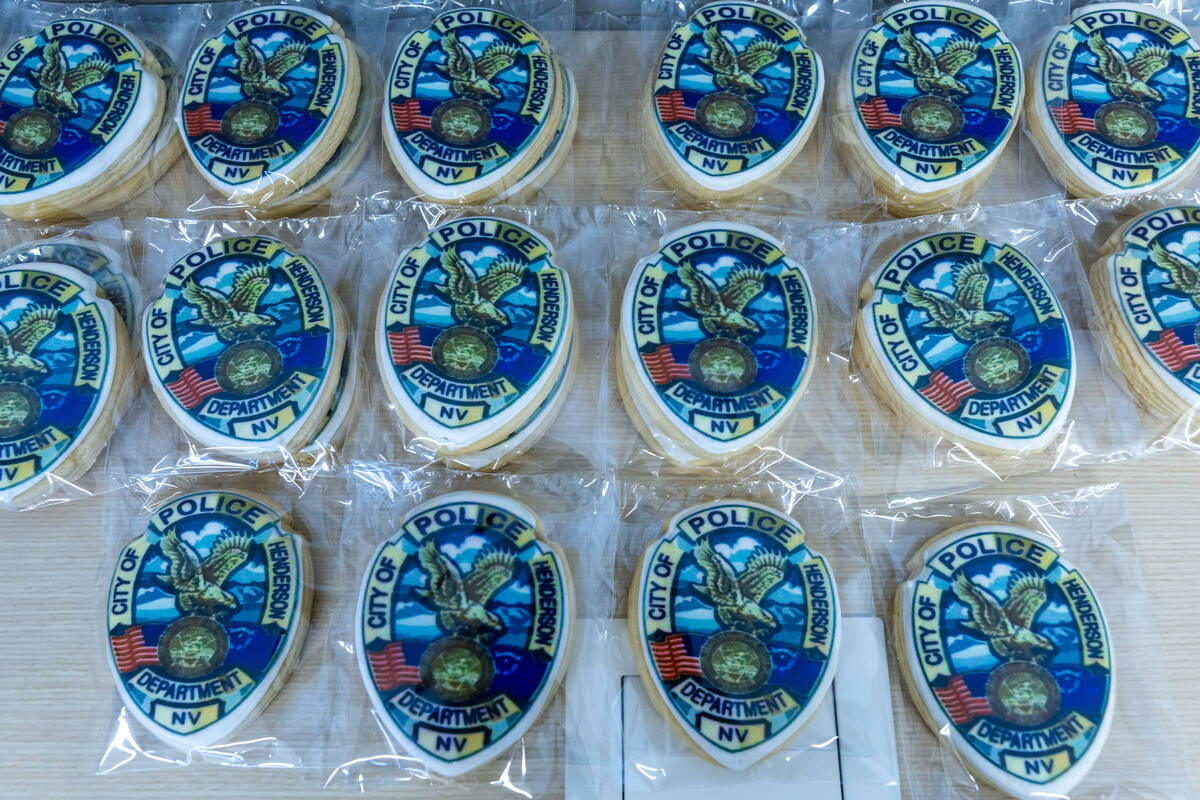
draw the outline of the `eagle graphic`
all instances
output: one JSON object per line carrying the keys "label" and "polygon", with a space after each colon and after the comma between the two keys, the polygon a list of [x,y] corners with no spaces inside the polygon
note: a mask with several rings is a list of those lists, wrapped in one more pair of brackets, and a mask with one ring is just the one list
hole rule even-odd
{"label": "eagle graphic", "polygon": [[0,374],[7,379],[22,381],[32,377],[40,377],[48,373],[49,369],[46,363],[32,354],[35,348],[57,328],[59,312],[52,307],[31,306],[21,314],[14,329],[10,331],[0,325]]}
{"label": "eagle graphic", "polygon": [[454,561],[442,554],[433,541],[427,541],[418,554],[420,563],[428,575],[428,587],[418,590],[421,597],[432,602],[437,608],[437,619],[443,630],[453,633],[496,632],[503,630],[501,617],[485,608],[491,597],[513,578],[517,559],[505,550],[485,548],[481,551],[469,573],[464,576]]}
{"label": "eagle graphic", "polygon": [[1163,94],[1149,85],[1150,78],[1168,66],[1172,53],[1164,46],[1148,42],[1139,46],[1130,60],[1126,61],[1117,48],[1105,40],[1100,33],[1095,33],[1088,40],[1088,47],[1097,59],[1097,65],[1089,68],[1091,72],[1104,81],[1110,94],[1116,99],[1123,99],[1141,103],[1157,103],[1163,101]]}
{"label": "eagle graphic", "polygon": [[919,90],[924,93],[948,96],[955,94],[969,94],[969,88],[954,76],[977,58],[979,46],[977,41],[960,36],[949,40],[936,55],[930,47],[915,36],[911,30],[905,30],[897,37],[897,43],[904,52],[905,59],[897,65],[913,77]]}
{"label": "eagle graphic", "polygon": [[509,316],[496,305],[503,296],[517,288],[523,280],[526,269],[525,265],[514,260],[499,259],[493,260],[483,277],[479,278],[454,247],[449,247],[441,255],[441,265],[445,275],[444,282],[434,287],[438,294],[452,305],[452,315],[457,321],[484,329],[502,329],[510,323]]}
{"label": "eagle graphic", "polygon": [[218,616],[234,610],[239,606],[236,597],[221,586],[248,560],[252,542],[249,537],[227,530],[217,537],[207,557],[201,561],[195,549],[181,539],[172,528],[160,543],[162,553],[169,563],[167,574],[156,576],[160,585],[175,596],[178,607],[185,613]]}
{"label": "eagle graphic", "polygon": [[206,287],[194,280],[187,282],[183,290],[185,299],[199,310],[199,323],[214,328],[220,340],[230,343],[257,337],[274,329],[277,322],[273,317],[255,310],[270,284],[269,268],[264,261],[241,265],[234,275],[232,292],[227,296],[218,290]]}
{"label": "eagle graphic", "polygon": [[234,50],[238,60],[229,73],[241,86],[242,94],[247,98],[268,101],[276,99],[282,100],[291,97],[293,91],[282,82],[285,75],[304,61],[309,49],[308,45],[300,41],[290,40],[278,46],[268,60],[263,53],[246,34],[234,40]]}
{"label": "eagle graphic", "polygon": [[703,31],[703,40],[710,50],[708,56],[699,58],[700,63],[714,74],[714,81],[719,88],[743,94],[766,93],[766,88],[753,75],[776,60],[781,46],[763,35],[754,39],[739,54],[732,44],[723,37],[715,26],[710,26]]}
{"label": "eagle graphic", "polygon": [[1164,284],[1165,289],[1186,294],[1193,304],[1200,307],[1200,269],[1184,257],[1168,250],[1156,241],[1152,246],[1150,252],[1151,260],[1160,268],[1166,271],[1170,277],[1170,281]]}
{"label": "eagle graphic", "polygon": [[913,305],[926,311],[930,318],[930,326],[947,329],[957,338],[965,342],[971,342],[1005,334],[1011,323],[1011,317],[1005,312],[989,310],[985,307],[986,294],[990,284],[990,278],[984,265],[978,259],[954,265],[952,276],[955,291],[953,297],[936,290],[922,288],[910,283],[905,290],[905,299]]}
{"label": "eagle graphic", "polygon": [[747,560],[745,568],[739,577],[729,561],[714,550],[708,540],[704,540],[696,550],[696,559],[704,574],[704,582],[696,591],[715,606],[715,617],[723,625],[753,632],[756,627],[771,629],[778,625],[778,619],[761,604],[765,595],[784,578],[787,562],[783,557],[762,547],[756,548]]}
{"label": "eagle graphic", "polygon": [[475,59],[469,48],[459,40],[453,32],[447,32],[440,42],[445,56],[445,66],[434,65],[437,70],[451,80],[451,91],[457,96],[472,96],[481,100],[488,99],[499,100],[503,94],[490,82],[494,77],[514,64],[520,52],[513,46],[498,42],[489,45],[479,58]]}
{"label": "eagle graphic", "polygon": [[1040,654],[1050,654],[1058,649],[1051,640],[1033,631],[1031,627],[1038,613],[1048,600],[1045,579],[1031,575],[1014,575],[1010,580],[1007,599],[1003,606],[989,590],[971,581],[961,573],[954,583],[954,593],[970,609],[971,619],[962,625],[987,642],[992,651],[1000,658],[1010,660],[1020,657],[1024,660],[1033,660]]}
{"label": "eagle graphic", "polygon": [[73,68],[69,68],[59,40],[54,40],[44,46],[42,53],[43,66],[30,72],[36,87],[34,101],[37,105],[53,112],[62,118],[77,115],[81,110],[76,94],[106,78],[113,68],[112,63],[100,56],[93,56],[85,59]]}
{"label": "eagle graphic", "polygon": [[765,274],[761,268],[740,264],[731,269],[723,287],[719,289],[713,280],[701,272],[690,262],[682,262],[678,272],[680,281],[687,291],[687,295],[680,303],[681,308],[699,319],[701,328],[710,335],[734,339],[756,336],[762,331],[760,325],[744,313],[750,302],[764,290]]}

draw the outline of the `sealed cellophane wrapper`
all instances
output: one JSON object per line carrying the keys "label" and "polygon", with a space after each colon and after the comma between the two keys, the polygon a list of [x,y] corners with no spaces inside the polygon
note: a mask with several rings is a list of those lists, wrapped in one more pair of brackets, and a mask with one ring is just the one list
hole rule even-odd
{"label": "sealed cellophane wrapper", "polygon": [[[586,167],[576,167],[571,148],[582,115],[601,120],[621,112],[598,87],[609,62],[609,46],[602,35],[575,36],[575,3],[545,4],[524,0],[466,3],[441,0],[359,0],[356,15],[378,32],[371,58],[384,69],[381,130],[382,144],[369,160],[372,180],[363,195],[393,203],[409,200],[469,205],[575,203],[575,175],[586,175]],[[607,24],[603,14],[595,14],[597,25]]]}
{"label": "sealed cellophane wrapper", "polygon": [[293,785],[319,780],[326,744],[328,709],[311,701],[322,685],[323,644],[340,589],[337,561],[341,514],[349,508],[352,481],[331,479],[298,500],[294,489],[271,473],[212,478],[178,477],[150,497],[124,492],[107,495],[102,510],[103,531],[96,588],[84,613],[94,621],[95,677],[90,693],[107,722],[100,727],[90,767],[97,775],[186,767],[221,781],[215,767],[260,767],[294,772]]}
{"label": "sealed cellophane wrapper", "polygon": [[272,467],[300,488],[318,474],[342,471],[339,449],[356,423],[365,364],[356,349],[360,332],[348,310],[357,290],[360,232],[356,216],[261,221],[211,221],[147,219],[144,240],[143,304],[135,328],[141,344],[139,371],[145,377],[108,468],[110,473],[137,492],[151,493],[177,473],[223,474]]}
{"label": "sealed cellophane wrapper", "polygon": [[1124,381],[1105,369],[1103,337],[1091,313],[1092,292],[1081,270],[1065,209],[1057,197],[864,226],[863,271],[851,371],[860,378],[864,410],[878,456],[895,460],[892,501],[912,500],[980,485],[998,478],[1115,462],[1143,454],[1146,440]]}
{"label": "sealed cellophane wrapper", "polygon": [[[614,613],[624,596],[613,580],[619,510],[612,481],[592,475],[566,472],[540,475],[470,474],[436,468],[413,471],[382,467],[360,485],[341,533],[342,597],[326,645],[329,658],[322,693],[328,698],[326,786],[338,790],[381,791],[422,796],[440,791],[490,797],[541,796],[562,784],[564,748],[578,724],[559,687],[574,669],[595,659],[605,644]],[[463,586],[471,603],[456,603],[448,591]]]}
{"label": "sealed cellophane wrapper", "polygon": [[[899,797],[882,620],[875,616],[870,568],[853,512],[854,490],[845,485],[815,489],[765,477],[732,488],[716,483],[618,481],[622,512],[615,578],[620,593],[618,615],[592,658],[575,666],[564,689],[568,718],[574,721],[566,747],[565,798],[682,796],[717,797],[738,787],[752,787],[765,798],[787,797],[800,786],[813,797],[868,796]],[[731,644],[744,656],[740,680],[720,654]],[[738,580],[747,590],[738,609],[724,590]],[[836,669],[832,687],[821,676]],[[766,591],[749,588],[761,578]]]}
{"label": "sealed cellophane wrapper", "polygon": [[139,275],[130,252],[128,232],[116,218],[75,227],[6,222],[0,228],[0,272],[6,351],[0,381],[4,397],[3,480],[0,484],[0,506],[8,510],[32,509],[100,494],[120,487],[112,471],[116,450],[108,446],[136,390],[138,347],[128,327],[141,301]]}
{"label": "sealed cellophane wrapper", "polygon": [[620,242],[610,275],[612,307],[610,368],[614,374],[608,448],[621,475],[632,478],[738,482],[769,477],[799,482],[810,488],[834,486],[859,471],[861,434],[854,386],[847,368],[853,331],[856,285],[848,265],[860,262],[860,227],[843,222],[808,223],[795,216],[744,212],[691,212],[620,207],[614,221],[615,242]]}
{"label": "sealed cellophane wrapper", "polygon": [[[877,587],[879,612],[888,618],[894,665],[911,658],[903,649],[904,607],[942,609],[943,614],[925,614],[914,624],[927,626],[924,667],[892,670],[902,785],[911,796],[967,796],[985,798],[1018,796],[1166,798],[1195,792],[1181,748],[1181,723],[1169,690],[1149,592],[1137,556],[1137,539],[1120,485],[1105,484],[1047,494],[1006,495],[974,491],[938,502],[875,511],[864,501],[863,526]],[[999,603],[1020,592],[1022,583],[1045,591],[1029,625],[1037,645],[1032,658],[1018,650],[1004,652],[1001,638],[990,638],[970,621],[981,619],[990,598]],[[1054,674],[1053,682],[1034,681],[1027,708],[987,674],[1011,677],[1024,668],[1029,676]],[[994,785],[1005,778],[993,760],[981,771],[979,764],[1006,754],[1024,780],[1000,793]],[[1042,771],[1019,768],[1024,757],[1033,762],[1060,747],[1076,755]],[[1048,726],[1061,728],[1059,738],[1038,737]],[[972,608],[962,597],[973,594],[984,605]],[[1037,490],[1030,481],[1020,481],[1015,491]],[[929,693],[924,676],[938,674]],[[1033,735],[1029,738],[1003,734],[1007,730]]]}
{"label": "sealed cellophane wrapper", "polygon": [[457,469],[518,471],[534,473],[602,469],[609,457],[608,418],[611,334],[608,277],[615,247],[613,213],[609,207],[520,207],[456,208],[417,203],[381,204],[364,221],[363,267],[356,294],[360,352],[366,360],[362,417],[345,446],[346,457],[355,462],[417,466],[437,461]]}
{"label": "sealed cellophane wrapper", "polygon": [[1125,381],[1142,419],[1148,453],[1181,446],[1196,452],[1200,438],[1200,422],[1196,417],[1200,397],[1195,396],[1196,328],[1197,305],[1189,291],[1196,209],[1200,198],[1195,192],[1171,192],[1116,199],[1075,200],[1067,204],[1083,267],[1091,286],[1094,302],[1089,311],[1099,319],[1098,329],[1103,332],[1104,364]]}

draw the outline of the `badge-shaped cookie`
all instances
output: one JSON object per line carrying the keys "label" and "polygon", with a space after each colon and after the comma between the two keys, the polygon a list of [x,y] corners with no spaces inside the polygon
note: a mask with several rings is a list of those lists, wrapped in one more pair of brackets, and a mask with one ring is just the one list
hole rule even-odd
{"label": "badge-shaped cookie", "polygon": [[224,490],[186,494],[159,507],[151,516],[144,533],[121,549],[109,588],[107,619],[110,667],[121,697],[133,717],[161,740],[181,749],[216,745],[260,712],[287,678],[306,633],[310,590],[310,570],[305,540],[288,530],[280,512],[258,498]]}
{"label": "badge-shaped cookie", "polygon": [[631,393],[643,411],[687,450],[699,456],[726,457],[746,450],[774,431],[794,408],[810,376],[816,312],[805,271],[785,255],[780,244],[765,232],[746,225],[720,222],[695,224],[663,235],[658,252],[638,265],[626,286],[620,322]]}
{"label": "badge-shaped cookie", "polygon": [[1096,263],[1091,270],[1092,285],[1119,362],[1136,397],[1146,408],[1168,417],[1180,417],[1200,402],[1200,246],[1200,206],[1175,206],[1143,215],[1117,234],[1113,254]]}
{"label": "badge-shaped cookie", "polygon": [[777,173],[799,152],[813,130],[821,102],[825,80],[820,58],[806,43],[797,22],[778,11],[755,3],[721,1],[704,5],[670,35],[659,60],[650,96],[646,100],[654,151],[666,163],[671,173],[691,192],[707,196],[737,191]]}
{"label": "badge-shaped cookie", "polygon": [[0,270],[0,445],[0,504],[19,506],[46,488],[52,477],[70,482],[87,471],[110,437],[121,382],[127,374],[128,333],[111,303],[97,296],[96,283],[77,270],[57,264],[30,262]]}
{"label": "badge-shaped cookie", "polygon": [[1066,797],[1098,758],[1113,721],[1115,681],[1111,645],[1102,609],[1085,577],[1057,551],[1052,538],[1009,524],[982,524],[954,528],[926,544],[915,565],[914,575],[897,590],[894,624],[903,675],[926,720],[941,739],[946,736],[984,780],[1018,798]]}
{"label": "badge-shaped cookie", "polygon": [[468,201],[485,199],[515,182],[541,157],[562,113],[563,89],[549,43],[529,24],[494,9],[452,9],[438,15],[429,28],[413,32],[399,47],[392,67],[383,116],[383,134],[390,157],[403,178],[422,197],[436,201]]}
{"label": "badge-shaped cookie", "polygon": [[1074,13],[1071,24],[1057,30],[1042,54],[1036,73],[1036,89],[1030,98],[1029,120],[1032,135],[1046,163],[1073,194],[1084,196],[1116,195],[1166,189],[1190,177],[1200,161],[1200,115],[1195,110],[1200,93],[1192,78],[1200,68],[1200,47],[1181,21],[1149,5],[1116,2],[1085,6]]}
{"label": "badge-shaped cookie", "polygon": [[892,6],[859,41],[840,91],[841,124],[853,131],[843,135],[851,147],[850,167],[866,171],[875,184],[904,213],[930,211],[966,198],[986,179],[1013,133],[1023,96],[1023,80],[1018,54],[993,17],[979,7],[947,0],[943,2],[915,2]]}
{"label": "badge-shaped cookie", "polygon": [[496,757],[514,744],[536,720],[553,695],[567,659],[575,610],[572,584],[566,561],[557,547],[539,538],[541,523],[529,509],[508,498],[488,493],[456,492],[425,502],[407,514],[398,532],[379,547],[364,578],[356,618],[356,649],[361,676],[379,720],[410,754],[441,775],[460,775]]}
{"label": "badge-shaped cookie", "polygon": [[296,5],[252,9],[229,20],[218,35],[200,45],[187,68],[177,121],[189,155],[206,180],[222,194],[253,205],[268,199],[278,200],[297,190],[315,175],[340,145],[356,109],[360,82],[358,62],[340,26],[330,17]]}
{"label": "badge-shaped cookie", "polygon": [[375,335],[379,371],[396,410],[415,435],[429,437],[435,447],[447,453],[470,452],[498,443],[522,425],[547,396],[565,364],[573,331],[571,288],[566,272],[553,264],[553,248],[540,234],[515,222],[487,217],[468,217],[450,221],[432,230],[427,239],[401,256],[381,300]]}
{"label": "badge-shaped cookie", "polygon": [[165,410],[190,435],[210,447],[270,455],[280,450],[308,444],[330,407],[343,357],[346,323],[315,264],[271,236],[221,238],[180,258],[163,277],[163,294],[148,307],[142,318],[143,354],[155,393]]}
{"label": "badge-shaped cookie", "polygon": [[629,598],[629,624],[644,683],[658,710],[686,734],[688,743],[707,758],[730,769],[745,769],[779,748],[802,728],[819,707],[835,676],[841,616],[836,588],[826,560],[807,546],[802,528],[788,516],[752,501],[728,500],[703,504],[679,513],[666,525],[664,537],[651,544],[642,557]]}
{"label": "badge-shaped cookie", "polygon": [[1074,340],[1057,297],[1039,269],[1013,245],[991,242],[968,231],[932,234],[903,247],[871,275],[865,287],[854,343],[855,358],[874,390],[904,419],[915,416],[956,442],[970,442],[995,451],[1012,452],[1041,450],[1054,439],[1066,420],[1075,391]]}
{"label": "badge-shaped cookie", "polygon": [[0,59],[0,209],[11,216],[29,218],[59,212],[102,193],[127,172],[149,146],[163,112],[164,93],[157,66],[140,41],[119,27],[94,19],[68,18],[51,22],[44,30],[10,44]]}

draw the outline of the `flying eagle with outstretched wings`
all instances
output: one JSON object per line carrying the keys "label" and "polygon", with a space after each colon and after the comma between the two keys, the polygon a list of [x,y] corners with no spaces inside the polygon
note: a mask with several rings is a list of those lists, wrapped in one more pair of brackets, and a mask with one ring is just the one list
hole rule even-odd
{"label": "flying eagle with outstretched wings", "polygon": [[679,303],[682,309],[699,319],[701,328],[710,335],[735,339],[747,336],[755,336],[761,332],[760,325],[744,313],[750,302],[764,290],[765,274],[761,268],[741,264],[731,269],[722,289],[713,280],[701,272],[690,262],[682,262],[678,272],[679,279],[687,291],[686,298]]}
{"label": "flying eagle with outstretched wings", "polygon": [[270,285],[269,268],[266,263],[259,262],[240,266],[234,275],[232,292],[227,296],[218,290],[206,287],[193,279],[184,285],[183,293],[187,301],[198,308],[199,314],[199,323],[211,327],[216,331],[218,338],[225,342],[234,342],[253,338],[273,330],[277,323],[273,317],[256,311],[258,304]]}
{"label": "flying eagle with outstretched wings", "polygon": [[924,93],[948,96],[954,94],[968,94],[970,89],[955,76],[978,57],[979,43],[966,37],[956,37],[948,41],[936,55],[930,47],[915,36],[911,30],[905,30],[897,38],[898,45],[904,51],[905,59],[897,65],[913,77],[919,90]]}
{"label": "flying eagle with outstretched wings", "polygon": [[160,543],[161,550],[169,565],[167,574],[158,576],[159,584],[175,596],[179,609],[186,613],[216,616],[236,609],[239,603],[233,594],[221,587],[248,559],[252,543],[250,537],[227,530],[217,537],[207,557],[201,560],[196,550],[180,538],[173,528]]}
{"label": "flying eagle with outstretched wings", "polygon": [[1090,71],[1104,81],[1110,94],[1115,99],[1129,100],[1140,103],[1157,103],[1163,101],[1163,95],[1149,84],[1150,78],[1168,66],[1172,53],[1164,46],[1148,42],[1143,43],[1136,49],[1132,58],[1126,61],[1118,49],[1107,41],[1098,31],[1088,39],[1088,46],[1097,60],[1097,65],[1089,67]]}
{"label": "flying eagle with outstretched wings", "polygon": [[308,44],[292,39],[278,46],[268,60],[264,55],[246,34],[234,40],[234,50],[238,60],[229,73],[241,86],[242,93],[246,98],[266,101],[291,98],[292,92],[282,81],[285,75],[303,62],[309,50]]}
{"label": "flying eagle with outstretched wings", "polygon": [[721,35],[716,26],[710,26],[703,31],[703,40],[709,50],[708,55],[699,57],[700,63],[714,74],[714,83],[720,88],[744,94],[755,93],[762,94],[767,90],[754,75],[777,59],[781,45],[762,35],[754,39],[739,53],[730,42]]}
{"label": "flying eagle with outstretched wings", "polygon": [[762,599],[784,578],[787,562],[783,557],[760,546],[751,554],[742,573],[738,575],[729,561],[719,553],[705,539],[696,550],[696,559],[704,574],[704,583],[697,587],[697,592],[715,606],[715,617],[723,625],[752,632],[757,627],[772,629],[778,624],[776,617],[762,605]]}
{"label": "flying eagle with outstretched wings", "polygon": [[36,347],[55,330],[58,322],[59,312],[51,307],[31,306],[21,314],[14,329],[10,331],[0,326],[0,374],[6,378],[21,381],[31,377],[40,377],[50,371],[46,363],[32,354]]}
{"label": "flying eagle with outstretched wings", "polygon": [[1168,250],[1156,241],[1151,247],[1150,254],[1152,261],[1159,267],[1167,272],[1170,277],[1170,281],[1164,284],[1164,288],[1187,295],[1193,304],[1200,308],[1200,268],[1193,264],[1186,258]]}
{"label": "flying eagle with outstretched wings", "polygon": [[1031,628],[1037,615],[1048,600],[1045,579],[1031,575],[1016,575],[1010,579],[1007,599],[1003,605],[989,590],[971,581],[964,575],[960,574],[954,584],[954,593],[970,609],[971,619],[962,625],[979,638],[984,639],[995,654],[1002,659],[1034,660],[1038,653],[1052,654],[1058,648],[1050,639],[1035,632]]}
{"label": "flying eagle with outstretched wings", "polygon": [[34,101],[36,105],[49,110],[60,116],[73,116],[81,111],[76,94],[106,78],[113,68],[112,63],[99,55],[87,58],[74,67],[70,69],[59,40],[53,40],[44,46],[42,53],[43,62],[40,68],[30,71],[36,86]]}
{"label": "flying eagle with outstretched wings", "polygon": [[482,278],[477,278],[476,274],[454,247],[448,247],[441,256],[441,265],[445,275],[444,282],[435,287],[438,293],[452,305],[452,315],[459,322],[485,329],[502,329],[510,323],[509,316],[496,305],[504,295],[518,287],[524,278],[526,266],[514,260],[497,259],[492,262]]}
{"label": "flying eagle with outstretched wings", "polygon": [[418,554],[420,563],[428,575],[428,587],[418,590],[421,596],[436,605],[438,621],[443,630],[452,633],[472,632],[478,630],[495,632],[503,629],[503,622],[499,616],[485,607],[495,593],[512,579],[517,561],[511,553],[498,549],[482,549],[469,572],[464,576],[454,561],[442,554],[433,541],[427,541]]}
{"label": "flying eagle with outstretched wings", "polygon": [[955,291],[953,296],[931,289],[925,289],[910,283],[905,290],[905,299],[911,304],[926,311],[930,318],[929,325],[949,330],[954,336],[965,342],[971,342],[1005,334],[1012,320],[1007,313],[986,309],[986,295],[991,281],[984,265],[978,259],[954,265],[952,276]]}
{"label": "flying eagle with outstretched wings", "polygon": [[512,66],[519,56],[519,52],[514,46],[498,42],[489,45],[477,60],[468,47],[460,41],[453,32],[447,32],[440,42],[445,56],[445,64],[434,68],[451,80],[451,91],[457,96],[473,96],[480,99],[500,99],[503,95],[491,82],[495,76]]}

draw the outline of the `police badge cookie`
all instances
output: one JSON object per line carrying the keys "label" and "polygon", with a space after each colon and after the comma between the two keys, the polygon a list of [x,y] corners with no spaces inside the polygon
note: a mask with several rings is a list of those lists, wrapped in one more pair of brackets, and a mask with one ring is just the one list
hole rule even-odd
{"label": "police badge cookie", "polygon": [[517,223],[488,217],[469,217],[452,220],[433,229],[425,241],[400,256],[380,303],[375,331],[377,365],[393,407],[410,431],[443,455],[452,456],[482,450],[498,443],[520,428],[545,401],[566,366],[574,329],[570,283],[567,273],[553,263],[553,248],[540,234]]}
{"label": "police badge cookie", "polygon": [[300,188],[330,159],[342,141],[356,111],[360,82],[359,63],[339,24],[327,16],[299,6],[267,7],[250,10],[230,19],[218,35],[198,47],[187,70],[177,120],[188,154],[209,184],[228,197],[254,206],[281,200]]}
{"label": "police badge cookie", "polygon": [[1073,337],[1052,287],[1035,265],[1016,248],[965,231],[928,235],[901,248],[871,275],[864,286],[853,346],[854,360],[874,392],[904,420],[914,416],[955,443],[969,443],[990,451],[1009,453],[1042,450],[1057,436],[1069,412],[1076,384]]}
{"label": "police badge cookie", "polygon": [[526,22],[491,9],[453,9],[438,15],[429,28],[413,32],[399,47],[391,70],[390,85],[384,108],[383,135],[391,160],[405,181],[420,197],[434,201],[478,202],[493,197],[519,181],[541,159],[556,132],[566,99],[561,77],[549,43]]}
{"label": "police badge cookie", "polygon": [[1115,356],[1141,406],[1171,420],[1189,413],[1200,401],[1200,206],[1176,206],[1145,214],[1118,232],[1104,251],[1112,254],[1101,259],[1089,270],[1094,292],[1114,348]]}
{"label": "police badge cookie", "polygon": [[937,211],[965,202],[990,174],[1014,130],[1024,91],[1019,55],[994,18],[976,6],[946,0],[942,2],[916,2],[893,5],[860,40],[837,95],[839,112],[834,122],[847,164],[887,197],[891,213],[908,216]]}
{"label": "police badge cookie", "polygon": [[1030,131],[1046,164],[1071,193],[1080,196],[1120,195],[1167,189],[1191,177],[1200,159],[1200,89],[1194,85],[1194,76],[1200,68],[1200,48],[1183,22],[1149,5],[1116,2],[1084,6],[1075,12],[1070,24],[1054,32],[1031,79],[1037,88],[1030,98]]}
{"label": "police badge cookie", "polygon": [[[627,399],[653,427],[666,433],[681,449],[701,459],[721,460],[753,448],[783,423],[803,393],[812,370],[811,359],[817,317],[805,269],[786,257],[779,243],[760,229],[734,223],[701,223],[664,234],[657,253],[639,263],[627,283],[621,311],[622,361]],[[647,439],[657,451],[665,449],[655,436]]]}
{"label": "police badge cookie", "polygon": [[409,512],[395,535],[380,546],[366,572],[359,597],[355,641],[360,672],[371,703],[387,732],[429,769],[444,775],[459,775],[489,761],[512,746],[536,720],[553,695],[567,660],[575,610],[573,589],[567,563],[556,546],[540,539],[541,523],[529,509],[505,496],[459,491],[428,501]]}
{"label": "police badge cookie", "polygon": [[279,511],[258,498],[224,490],[186,494],[159,507],[152,515],[143,534],[121,549],[109,588],[107,620],[109,664],[120,695],[131,715],[162,741],[183,750],[217,744],[262,711],[285,681],[305,639],[310,596],[309,559],[305,540],[289,531]]}
{"label": "police badge cookie", "polygon": [[136,37],[116,26],[95,19],[71,18],[54,21],[41,31],[10,44],[0,59],[0,212],[22,219],[61,217],[75,213],[75,206],[105,193],[128,173],[152,142],[163,113],[164,89],[156,60]]}
{"label": "police badge cookie", "polygon": [[0,270],[0,504],[19,508],[36,499],[56,481],[69,483],[86,473],[112,434],[113,419],[123,395],[118,389],[128,372],[128,333],[111,303],[97,295],[96,282],[75,269],[62,265],[34,261]]}
{"label": "police badge cookie", "polygon": [[776,10],[751,2],[720,1],[702,6],[670,36],[663,50],[645,108],[652,155],[666,167],[666,177],[684,190],[703,197],[726,196],[776,175],[801,150],[815,126],[826,81],[819,56],[805,44],[803,33],[794,20]]}
{"label": "police badge cookie", "polygon": [[946,736],[982,778],[1018,798],[1066,797],[1099,756],[1111,726],[1114,710],[1115,674],[1108,631],[1101,607],[1085,577],[1059,553],[1052,538],[1016,526],[1001,523],[960,526],[929,541],[913,565],[913,576],[897,589],[893,622],[903,676],[924,718],[940,737]]}
{"label": "police badge cookie", "polygon": [[186,432],[204,445],[251,457],[271,458],[307,445],[324,421],[335,393],[344,350],[346,323],[339,303],[333,299],[315,264],[272,237],[260,235],[219,239],[178,259],[163,279],[163,293],[146,309],[142,321],[143,354],[154,391],[164,409]]}
{"label": "police badge cookie", "polygon": [[705,757],[729,769],[745,769],[776,750],[796,734],[816,711],[833,681],[839,650],[840,610],[836,588],[826,560],[807,546],[803,530],[794,520],[761,504],[731,499],[709,503],[683,511],[667,523],[664,537],[652,543],[642,557],[629,597],[628,621],[643,680],[658,710],[686,735],[687,742]]}

